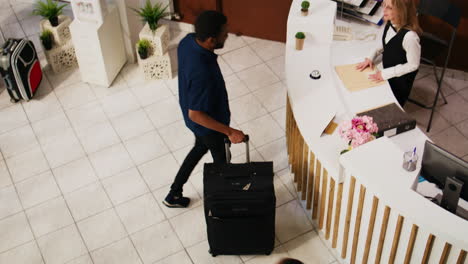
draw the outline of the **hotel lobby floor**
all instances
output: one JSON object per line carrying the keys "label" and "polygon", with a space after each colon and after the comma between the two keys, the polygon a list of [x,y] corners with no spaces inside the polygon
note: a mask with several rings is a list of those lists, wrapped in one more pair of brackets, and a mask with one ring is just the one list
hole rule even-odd
{"label": "hotel lobby floor", "polygon": [[[185,194],[193,200],[189,209],[167,209],[161,203],[180,164],[193,143],[193,137],[184,125],[177,101],[177,80],[145,82],[135,64],[126,65],[110,89],[81,82],[78,69],[56,75],[47,69],[37,96],[29,102],[11,104],[2,82],[0,89],[0,263],[75,263],[123,263],[189,264],[224,263],[271,264],[281,257],[288,256],[300,259],[305,263],[329,264],[336,261],[323,242],[296,198],[295,188],[289,173],[284,130],[286,93],[284,78],[284,44],[260,39],[230,35],[218,59],[224,75],[229,94],[234,128],[238,127],[251,135],[251,159],[256,160],[273,160],[275,165],[275,185],[277,200],[276,248],[271,256],[220,256],[213,258],[209,255],[202,206],[202,177],[200,164],[185,187]],[[468,161],[468,83],[463,76],[449,76],[444,87],[449,104],[438,108],[430,135],[435,142]],[[0,12],[0,27],[3,37],[27,37],[33,39],[38,47],[38,26],[28,15],[32,6],[28,2],[0,0],[8,4]],[[415,84],[414,97],[424,100],[430,99],[434,83],[427,69],[422,69]],[[409,104],[405,108],[423,126],[430,115],[428,111]],[[177,42],[187,33],[173,31],[171,55],[175,59]],[[233,149],[234,161],[243,161],[243,146],[235,145]],[[42,51],[38,48],[42,65],[46,64]],[[211,158],[207,155],[202,162],[208,162]]]}

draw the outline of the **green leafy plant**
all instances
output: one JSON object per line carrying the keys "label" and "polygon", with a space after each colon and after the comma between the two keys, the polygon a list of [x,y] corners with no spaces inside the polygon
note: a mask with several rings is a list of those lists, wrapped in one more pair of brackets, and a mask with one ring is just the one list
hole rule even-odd
{"label": "green leafy plant", "polygon": [[149,40],[145,39],[142,39],[137,42],[137,47],[139,55],[141,59],[145,59],[149,56],[149,52],[151,47],[151,44]]}
{"label": "green leafy plant", "polygon": [[61,13],[62,15],[62,9],[68,4],[59,5],[58,1],[50,0],[46,0],[45,2],[41,1],[36,2],[34,6],[33,14],[41,16],[49,20],[52,26],[54,26],[54,27],[58,25],[58,17]]}
{"label": "green leafy plant", "polygon": [[302,32],[297,32],[295,36],[297,39],[305,39],[305,34]]}
{"label": "green leafy plant", "polygon": [[45,49],[48,50],[52,49],[53,39],[53,35],[52,31],[48,30],[44,30],[40,35],[40,39]]}
{"label": "green leafy plant", "polygon": [[304,10],[308,10],[309,6],[310,6],[310,2],[308,1],[303,1],[301,4],[301,8]]}
{"label": "green leafy plant", "polygon": [[167,12],[165,12],[168,7],[168,5],[167,4],[164,8],[161,3],[155,3],[155,5],[151,4],[150,0],[147,0],[145,5],[144,6],[144,7],[138,9],[132,8],[131,9],[137,13],[141,18],[144,23],[148,23],[148,24],[150,28],[153,32],[157,29],[158,20],[170,14]]}

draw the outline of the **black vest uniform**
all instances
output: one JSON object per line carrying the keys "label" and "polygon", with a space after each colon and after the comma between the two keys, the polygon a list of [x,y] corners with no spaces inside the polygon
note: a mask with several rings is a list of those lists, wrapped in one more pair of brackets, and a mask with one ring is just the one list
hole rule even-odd
{"label": "black vest uniform", "polygon": [[[404,37],[409,30],[404,28],[400,29],[392,39],[387,43],[385,43],[386,36],[390,27],[395,28],[388,22],[385,27],[384,32],[382,39],[383,47],[384,48],[382,61],[384,69],[395,66],[401,64],[407,63],[406,52],[403,47],[403,41]],[[403,106],[407,100],[411,91],[418,70],[414,71],[406,74],[399,77],[395,77],[388,80],[391,87],[393,93],[400,105]]]}

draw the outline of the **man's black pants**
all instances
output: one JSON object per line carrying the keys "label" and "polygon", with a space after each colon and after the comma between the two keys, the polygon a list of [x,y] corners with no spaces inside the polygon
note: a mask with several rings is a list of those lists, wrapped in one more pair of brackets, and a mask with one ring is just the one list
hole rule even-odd
{"label": "man's black pants", "polygon": [[183,186],[187,181],[193,170],[198,163],[201,159],[207,152],[209,150],[213,158],[214,163],[226,163],[225,147],[224,138],[226,138],[225,134],[218,133],[214,133],[204,136],[195,136],[195,144],[184,160],[179,170],[171,187],[170,193],[174,195],[181,195],[183,190]]}

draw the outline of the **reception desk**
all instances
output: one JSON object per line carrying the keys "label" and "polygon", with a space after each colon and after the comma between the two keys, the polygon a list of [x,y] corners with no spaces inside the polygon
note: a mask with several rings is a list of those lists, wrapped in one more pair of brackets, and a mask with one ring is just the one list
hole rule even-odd
{"label": "reception desk", "polygon": [[[446,211],[413,191],[420,165],[420,160],[416,172],[407,172],[401,167],[403,153],[416,147],[421,157],[427,136],[418,128],[390,138],[383,137],[368,143],[342,155],[338,154],[347,146],[336,131],[331,135],[322,135],[322,131],[332,118],[339,122],[353,117],[356,113],[390,103],[397,103],[387,82],[379,86],[356,92],[349,92],[343,85],[334,70],[334,66],[361,61],[377,44],[380,39],[369,41],[333,42],[333,30],[336,23],[348,23],[335,19],[336,3],[328,0],[312,0],[308,17],[302,17],[300,10],[301,1],[294,0],[288,17],[285,65],[288,92],[286,114],[286,129],[289,160],[297,192],[303,206],[318,229],[321,236],[340,262],[347,263],[465,263],[468,246],[468,221]],[[306,34],[304,49],[300,51],[295,50],[295,35],[299,30]],[[377,33],[380,29],[372,26],[352,25],[367,33]],[[308,76],[314,70],[321,72],[321,78],[315,81]]]}

